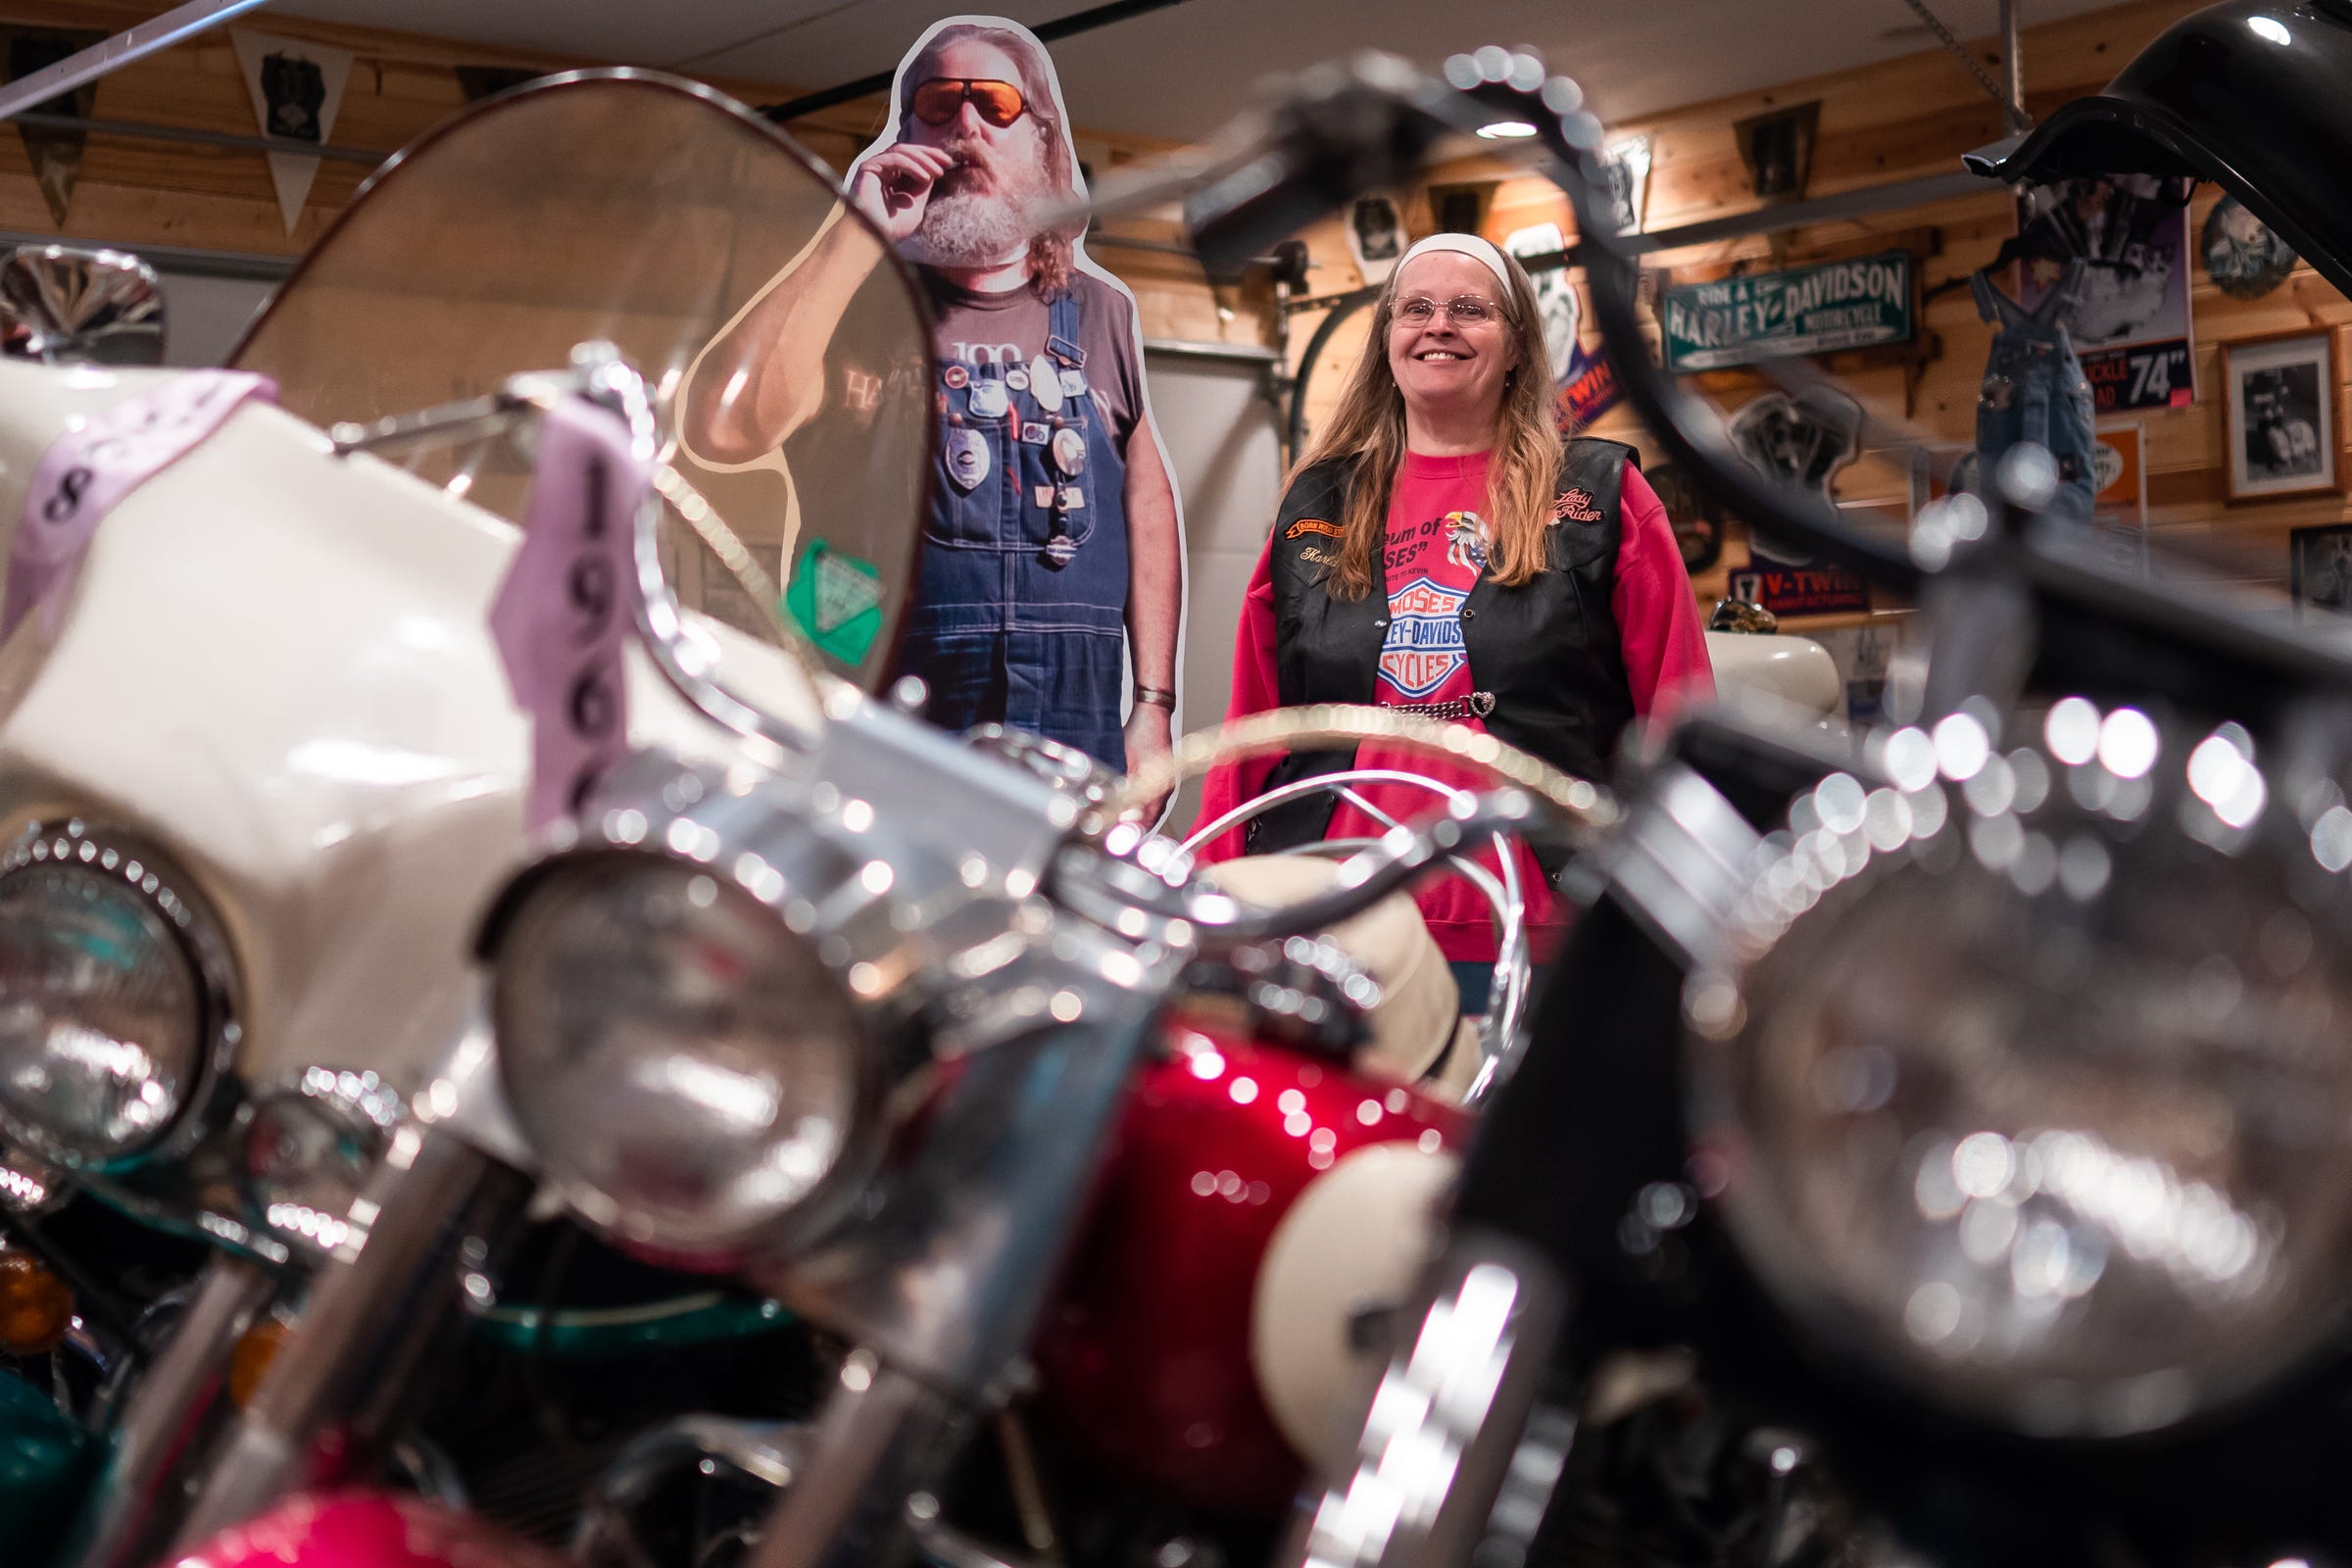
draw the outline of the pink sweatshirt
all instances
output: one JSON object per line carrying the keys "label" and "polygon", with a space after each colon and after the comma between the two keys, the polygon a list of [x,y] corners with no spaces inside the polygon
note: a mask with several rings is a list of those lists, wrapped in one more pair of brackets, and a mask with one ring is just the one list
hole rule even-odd
{"label": "pink sweatshirt", "polygon": [[[1712,676],[1692,590],[1662,504],[1637,468],[1626,467],[1621,498],[1622,534],[1611,598],[1635,710],[1640,715],[1664,715],[1680,704],[1712,695]],[[1388,518],[1388,573],[1393,608],[1402,593],[1442,599],[1450,579],[1444,558],[1450,540],[1477,536],[1459,520],[1486,506],[1486,454],[1462,458],[1409,456],[1394,489]],[[1270,539],[1249,586],[1236,643],[1228,721],[1279,707]],[[1421,882],[1416,898],[1444,955],[1451,960],[1492,962],[1495,956],[1494,933],[1487,900],[1460,876],[1433,876]],[[1276,759],[1265,757],[1216,768],[1205,778],[1200,822],[1207,822],[1261,792]],[[1366,741],[1358,750],[1357,765],[1417,773],[1449,784],[1477,787],[1493,780],[1423,752]],[[1565,923],[1554,897],[1529,851],[1517,851],[1535,954],[1545,957]],[[1405,822],[1428,814],[1437,805],[1435,796],[1389,784],[1360,790],[1381,810]],[[1399,655],[1396,670],[1445,697],[1467,676],[1443,672],[1425,654]],[[1344,802],[1335,809],[1327,837],[1378,837],[1383,827]],[[1202,847],[1201,858],[1214,861],[1244,853],[1244,832],[1237,828]],[[1421,640],[1441,649],[1461,644],[1431,634],[1424,624]],[[1388,692],[1392,650],[1385,649],[1379,686]],[[1479,858],[1492,870],[1497,865],[1492,848]],[[1391,615],[1393,643],[1400,615]]]}

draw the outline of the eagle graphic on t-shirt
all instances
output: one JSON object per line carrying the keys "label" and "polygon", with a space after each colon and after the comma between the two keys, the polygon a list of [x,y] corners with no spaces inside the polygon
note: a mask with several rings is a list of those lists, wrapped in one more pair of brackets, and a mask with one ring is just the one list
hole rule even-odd
{"label": "eagle graphic on t-shirt", "polygon": [[1486,523],[1473,512],[1454,512],[1446,514],[1447,559],[1454,564],[1483,573],[1491,563],[1490,538]]}

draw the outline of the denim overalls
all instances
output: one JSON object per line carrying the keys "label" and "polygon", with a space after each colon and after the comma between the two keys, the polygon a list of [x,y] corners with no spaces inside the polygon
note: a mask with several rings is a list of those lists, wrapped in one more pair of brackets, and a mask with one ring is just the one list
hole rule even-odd
{"label": "denim overalls", "polygon": [[953,730],[994,720],[1081,749],[1117,772],[1127,766],[1120,716],[1130,556],[1123,508],[1125,463],[1085,374],[1078,303],[1066,290],[1051,302],[1047,352],[1023,367],[943,360],[936,405],[942,424],[937,480],[922,552],[919,590],[902,641],[899,668],[928,683],[930,720]]}
{"label": "denim overalls", "polygon": [[2022,440],[2039,444],[2057,460],[2061,478],[2056,507],[2088,518],[2097,487],[2094,478],[2095,416],[2092,392],[2064,324],[2078,298],[2084,263],[2072,261],[2063,278],[2031,313],[2008,298],[1980,271],[1970,281],[1983,319],[1998,323],[1979,399],[1975,475],[1989,476],[2007,448]]}

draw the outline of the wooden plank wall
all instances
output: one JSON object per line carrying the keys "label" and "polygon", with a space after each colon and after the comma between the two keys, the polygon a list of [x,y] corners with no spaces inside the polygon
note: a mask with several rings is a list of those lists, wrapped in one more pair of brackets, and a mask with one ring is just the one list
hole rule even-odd
{"label": "wooden plank wall", "polygon": [[[1816,196],[1957,170],[1958,155],[2001,136],[1999,109],[1954,59],[1937,51],[1695,107],[1612,129],[1652,136],[1653,162],[1645,227],[1670,228],[1754,208],[1731,128],[1736,121],[1774,108],[1816,99],[1822,103],[1809,195]],[[2352,323],[2352,306],[2305,266],[2273,294],[2251,304],[2230,300],[2214,288],[2199,260],[2191,267],[2198,401],[2187,409],[2145,412],[2152,532],[2160,538],[2224,537],[2251,554],[2255,579],[2285,581],[2289,527],[2352,518],[2352,506],[2340,497],[2230,507],[2224,500],[2222,342],[2268,332]],[[2016,227],[2010,199],[1988,187],[1987,194],[1815,228],[1658,255],[1654,264],[1705,275],[1743,259],[1767,266],[1932,227],[1939,246],[1924,271],[1930,285],[1986,265]],[[2198,8],[2197,0],[2137,0],[2132,4],[2028,29],[2022,42],[2030,107],[2037,116],[2101,86],[2167,24]],[[1975,399],[1991,335],[1963,290],[1931,303],[1922,327],[1940,342],[1911,389],[1899,368],[1861,371],[1849,377],[1856,391],[1885,413],[1903,414],[1956,441],[1973,439]],[[1494,240],[1527,224],[1553,220],[1572,233],[1564,205],[1546,182],[1512,174],[1494,160],[1476,160],[1440,172],[1444,182],[1502,178],[1484,231]],[[1899,506],[1907,485],[1894,466],[1866,457],[1840,477],[1840,499]],[[1316,293],[1342,290],[1359,282],[1337,224],[1313,235]],[[1362,341],[1360,321],[1343,329],[1315,368],[1309,410],[1325,406]],[[1425,188],[1406,197],[1407,224],[1418,234],[1431,227]],[[1642,442],[1640,429],[1621,413],[1600,420],[1594,432]],[[2205,184],[2191,208],[2191,247],[2220,192]],[[1974,48],[1998,79],[1998,51],[1988,38]],[[1721,591],[1724,566],[1698,581],[1702,600]],[[1294,321],[1295,340],[1302,344],[1315,318]],[[1729,408],[1750,393],[1736,389],[1715,394]],[[1727,564],[1746,555],[1736,536],[1726,550]],[[2339,329],[2339,368],[2352,359]]]}
{"label": "wooden plank wall", "polygon": [[[1663,229],[1753,207],[1730,127],[1746,115],[1814,98],[1822,103],[1810,194],[1819,195],[1951,170],[1959,153],[1999,135],[1999,112],[1958,63],[1936,50],[1881,65],[1690,108],[1616,128],[1653,138],[1647,226]],[[299,253],[349,199],[366,171],[354,164],[324,162],[295,233],[285,232],[261,153],[95,137],[90,140],[65,234],[93,239],[270,254]],[[2218,294],[2199,266],[2192,270],[2200,401],[2188,409],[2146,413],[2153,526],[2161,536],[2225,536],[2252,547],[2267,577],[2284,579],[2288,527],[2352,516],[2339,498],[2230,508],[2223,503],[2220,346],[2225,340],[2313,324],[2352,324],[2352,307],[2306,268],[2267,299],[2245,305]],[[526,54],[263,14],[257,26],[353,50],[358,56],[332,140],[388,152],[463,105],[457,66],[552,69],[597,62]],[[1926,227],[1938,247],[1925,270],[1930,284],[1983,266],[2014,227],[2007,197],[1988,194],[1820,228],[1663,255],[1657,264],[1690,271],[1808,255]],[[95,117],[252,134],[254,122],[232,48],[223,29],[124,69],[99,84]],[[2195,7],[2195,0],[2136,0],[2124,6],[2028,29],[2023,46],[2031,106],[2037,114],[2099,86],[2165,25]],[[1095,254],[1137,291],[1147,335],[1248,344],[1271,341],[1276,327],[1264,291],[1213,290],[1189,260],[1099,246]],[[1972,434],[1974,397],[1990,334],[1962,291],[1932,303],[1922,323],[1940,348],[1911,386],[1898,368],[1864,371],[1852,378],[1861,394],[1957,440]],[[1490,160],[1471,160],[1439,172],[1439,180],[1501,179],[1486,227],[1490,235],[1567,216],[1550,187]],[[0,0],[0,24],[118,29],[162,10],[161,0]],[[0,229],[56,232],[18,137],[0,134]],[[867,103],[798,122],[793,130],[821,158],[840,168],[872,135],[881,110]],[[1309,232],[1312,294],[1342,291],[1360,282],[1337,223]],[[1309,410],[1327,402],[1362,339],[1360,316],[1319,356]],[[1841,479],[1843,498],[1892,504],[1903,488],[1892,466],[1865,459]],[[1162,150],[1147,140],[1080,133],[1080,152],[1100,171]],[[790,94],[781,84],[718,82],[753,103]],[[1408,227],[1431,227],[1426,189],[1405,193]],[[1294,360],[1318,322],[1310,313],[1288,323]],[[1127,234],[1173,239],[1172,221],[1130,220]],[[1622,414],[1603,421],[1599,432],[1641,439]],[[2204,187],[2190,217],[2200,225],[2217,193]],[[1702,597],[1720,590],[1721,569],[1700,581]],[[1976,51],[1996,67],[1990,39]]]}
{"label": "wooden plank wall", "polygon": [[[323,161],[295,232],[286,233],[263,153],[94,135],[88,144],[66,225],[53,222],[19,136],[0,131],[0,229],[101,240],[128,246],[167,245],[266,255],[297,255],[318,237],[368,172],[356,163]],[[611,62],[503,50],[382,30],[342,26],[263,12],[231,25],[346,48],[358,55],[330,140],[341,146],[391,152],[465,105],[456,68],[479,66],[547,71]],[[253,135],[257,127],[226,26],[118,71],[99,82],[93,118]],[[1270,327],[1266,297],[1213,291],[1190,260],[1102,247],[1095,254],[1136,291],[1147,336],[1255,344],[1266,342]],[[0,0],[0,24],[120,30],[168,8],[160,0]],[[817,157],[839,170],[873,136],[883,114],[879,99],[799,120],[790,129]],[[1150,139],[1079,133],[1080,154],[1099,170],[1163,150]],[[720,79],[712,83],[754,105],[790,97],[793,86]],[[1173,224],[1130,225],[1153,238],[1173,237]]]}

